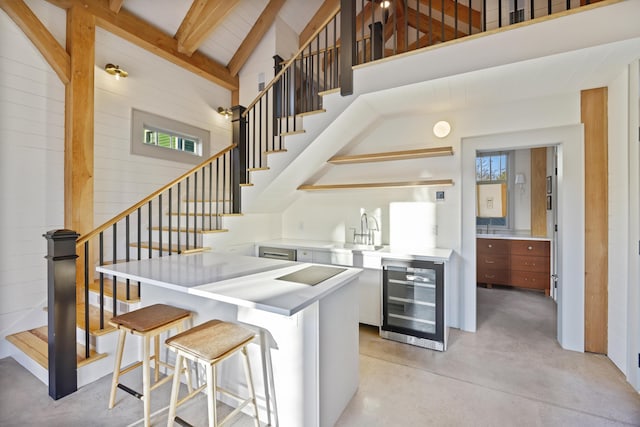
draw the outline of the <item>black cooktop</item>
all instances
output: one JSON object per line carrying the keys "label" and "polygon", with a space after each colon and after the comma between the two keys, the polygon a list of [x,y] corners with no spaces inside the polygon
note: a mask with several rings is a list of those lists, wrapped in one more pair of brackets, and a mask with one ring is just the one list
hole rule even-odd
{"label": "black cooktop", "polygon": [[346,268],[341,268],[326,266],[310,266],[289,274],[276,278],[276,280],[282,280],[314,286],[346,270]]}

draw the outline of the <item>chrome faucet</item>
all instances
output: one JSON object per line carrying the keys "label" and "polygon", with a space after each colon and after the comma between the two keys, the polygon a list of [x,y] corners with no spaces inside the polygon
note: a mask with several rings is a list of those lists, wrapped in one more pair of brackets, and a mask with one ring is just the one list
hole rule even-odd
{"label": "chrome faucet", "polygon": [[365,212],[363,212],[360,219],[360,229],[359,234],[354,227],[354,236],[353,240],[356,244],[359,239],[361,244],[367,244],[369,245],[374,244],[374,231],[380,231],[378,222],[375,217],[371,217],[375,223],[374,228],[369,227],[369,218]]}

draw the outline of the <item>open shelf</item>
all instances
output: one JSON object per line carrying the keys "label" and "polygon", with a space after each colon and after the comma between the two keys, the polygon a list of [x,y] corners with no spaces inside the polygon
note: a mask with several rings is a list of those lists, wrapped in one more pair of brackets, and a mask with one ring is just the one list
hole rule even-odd
{"label": "open shelf", "polygon": [[368,189],[391,188],[405,188],[427,186],[448,186],[453,185],[453,179],[441,179],[439,180],[427,180],[413,181],[391,182],[367,183],[332,184],[317,184],[304,184],[298,187],[298,190],[309,191],[338,190],[349,189]]}
{"label": "open shelf", "polygon": [[336,156],[332,157],[328,162],[334,164],[347,164],[373,162],[400,160],[431,157],[446,156],[453,155],[453,148],[449,146],[447,147],[441,147],[422,149],[387,152],[362,154],[358,155]]}

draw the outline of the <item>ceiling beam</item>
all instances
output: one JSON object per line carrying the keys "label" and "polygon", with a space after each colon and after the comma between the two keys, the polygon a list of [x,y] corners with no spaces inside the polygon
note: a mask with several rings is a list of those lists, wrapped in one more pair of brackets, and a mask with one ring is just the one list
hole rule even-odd
{"label": "ceiling beam", "polygon": [[328,19],[340,10],[340,0],[325,0],[311,19],[299,35],[299,46],[301,47],[305,45],[311,37],[315,35],[317,30],[326,23]]}
{"label": "ceiling beam", "polygon": [[0,6],[10,18],[14,21],[39,51],[61,80],[65,85],[69,83],[71,70],[70,57],[66,51],[59,43],[25,3],[21,0],[0,0]]}
{"label": "ceiling beam", "polygon": [[270,0],[269,2],[253,26],[228,64],[231,75],[237,75],[261,40],[273,23],[278,13],[287,0]]}
{"label": "ceiling beam", "polygon": [[124,2],[124,0],[109,0],[109,8],[112,12],[117,13],[119,12]]}
{"label": "ceiling beam", "polygon": [[239,0],[195,0],[192,5],[176,33],[175,38],[178,42],[178,51],[190,56],[197,50],[205,39],[222,23],[225,18],[239,2]]}
{"label": "ceiling beam", "polygon": [[46,0],[55,5],[64,8],[68,8],[70,4],[78,4],[85,8],[95,16],[97,25],[123,38],[128,41],[153,53],[204,78],[230,90],[236,90],[239,86],[239,78],[230,74],[228,68],[208,57],[196,52],[190,57],[178,51],[178,41],[151,24],[131,14],[124,8],[117,15],[109,9],[107,0]]}
{"label": "ceiling beam", "polygon": [[453,0],[433,1],[429,0],[419,0],[422,5],[426,6],[426,8],[422,10],[428,13],[429,6],[431,3],[432,16],[434,11],[442,14],[442,4],[444,4],[444,11],[445,15],[456,18],[456,7],[457,9],[457,16],[458,20],[466,24],[468,29],[469,22],[471,22],[472,27],[479,29],[481,28],[481,13],[478,11]]}

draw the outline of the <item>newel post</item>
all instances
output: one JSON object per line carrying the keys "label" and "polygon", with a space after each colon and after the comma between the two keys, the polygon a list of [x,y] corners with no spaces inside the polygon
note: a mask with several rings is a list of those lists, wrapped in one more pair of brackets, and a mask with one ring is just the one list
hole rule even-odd
{"label": "newel post", "polygon": [[247,184],[247,154],[248,150],[247,143],[247,138],[246,119],[242,116],[246,109],[244,106],[237,105],[232,107],[232,141],[236,146],[232,152],[231,182],[233,191],[232,199],[232,213],[241,213],[241,197],[240,184]]}
{"label": "newel post", "polygon": [[62,229],[49,231],[44,236],[47,240],[48,289],[48,354],[49,396],[56,400],[77,391],[76,329],[76,261],[78,257],[76,253],[76,242],[79,235],[75,231]]}
{"label": "newel post", "polygon": [[356,20],[356,2],[351,0],[341,0],[340,19],[341,42],[340,53],[340,83],[341,95],[344,96],[353,94],[353,70],[352,68],[356,61],[356,50],[355,46],[356,40],[355,28]]}

